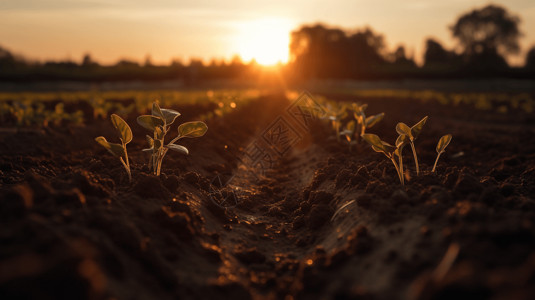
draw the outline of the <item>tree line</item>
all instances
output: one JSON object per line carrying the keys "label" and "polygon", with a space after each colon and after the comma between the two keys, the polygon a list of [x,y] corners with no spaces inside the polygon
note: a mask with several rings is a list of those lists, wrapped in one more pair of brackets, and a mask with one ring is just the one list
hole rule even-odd
{"label": "tree line", "polygon": [[[319,24],[303,26],[291,33],[290,54],[290,62],[282,68],[283,75],[290,79],[377,79],[422,78],[499,77],[535,78],[535,46],[527,52],[525,66],[513,68],[507,64],[505,57],[520,52],[519,41],[522,36],[519,26],[520,18],[503,7],[491,4],[462,14],[449,29],[457,44],[454,49],[445,49],[438,40],[427,39],[422,66],[417,66],[413,57],[408,56],[403,46],[399,46],[393,51],[388,51],[384,37],[369,28],[351,31]],[[103,66],[94,61],[90,55],[85,55],[81,63],[69,61],[50,61],[43,63],[31,62],[0,47],[0,80],[6,81],[61,80],[98,81],[151,80],[181,79],[186,83],[194,83],[202,80],[240,78],[252,79],[261,76],[261,69],[256,62],[244,63],[237,56],[229,62],[215,60],[205,65],[201,60],[191,60],[188,65],[176,60],[168,65],[154,65],[148,58],[143,65],[134,61],[122,60],[111,66]]]}

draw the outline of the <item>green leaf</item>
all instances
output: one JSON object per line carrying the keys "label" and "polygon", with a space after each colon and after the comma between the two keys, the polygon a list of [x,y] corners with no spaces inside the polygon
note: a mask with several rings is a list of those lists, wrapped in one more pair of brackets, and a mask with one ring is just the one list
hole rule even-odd
{"label": "green leaf", "polygon": [[447,134],[447,135],[442,136],[439,141],[436,148],[437,153],[441,153],[444,152],[446,147],[448,146],[452,139],[452,135],[451,134]]}
{"label": "green leaf", "polygon": [[365,121],[366,128],[370,128],[373,127],[373,126],[384,118],[384,113],[381,113],[379,114],[367,117]]}
{"label": "green leaf", "polygon": [[396,126],[396,132],[401,135],[406,135],[410,138],[412,137],[411,128],[406,125],[405,123],[401,122],[399,122]]}
{"label": "green leaf", "polygon": [[98,137],[94,140],[105,148],[113,155],[117,157],[126,157],[123,146],[121,144],[111,143],[106,140],[102,135]]}
{"label": "green leaf", "polygon": [[154,116],[148,115],[142,115],[137,118],[137,123],[143,127],[151,131],[153,131],[159,126],[163,126],[164,124],[163,120],[160,118]]}
{"label": "green leaf", "polygon": [[188,122],[181,124],[178,128],[179,137],[185,137],[192,138],[199,137],[203,136],[206,132],[208,128],[206,124],[205,123],[200,121],[195,121],[197,122]]}
{"label": "green leaf", "polygon": [[160,107],[157,102],[154,102],[152,108],[152,116],[154,116],[162,119],[163,121],[164,117],[164,116],[160,108]]}
{"label": "green leaf", "polygon": [[400,135],[399,135],[397,139],[395,144],[397,148],[400,148],[405,146],[408,142],[408,137],[406,135],[402,134]]}
{"label": "green leaf", "polygon": [[131,129],[127,123],[119,116],[115,114],[111,114],[111,120],[115,128],[116,128],[123,143],[127,144],[132,140],[133,136]]}
{"label": "green leaf", "polygon": [[422,130],[428,118],[428,116],[425,116],[425,117],[412,127],[411,130],[412,135],[413,139],[416,139],[418,137]]}
{"label": "green leaf", "polygon": [[153,147],[154,145],[154,139],[148,135],[146,135],[146,139],[150,147]]}
{"label": "green leaf", "polygon": [[187,148],[183,146],[175,144],[168,144],[170,145],[166,145],[165,147],[171,150],[187,155],[189,154],[189,152]]}
{"label": "green leaf", "polygon": [[361,136],[364,140],[374,147],[381,149],[382,149],[382,142],[378,135],[372,134],[365,134]]}
{"label": "green leaf", "polygon": [[389,153],[390,154],[394,152],[397,148],[394,146],[386,142],[382,141],[382,149],[383,149],[385,153]]}
{"label": "green leaf", "polygon": [[160,109],[161,112],[165,121],[166,125],[170,125],[174,122],[177,117],[181,115],[180,113],[174,110],[170,109]]}
{"label": "green leaf", "polygon": [[156,127],[154,132],[155,134],[155,138],[161,140],[163,140],[165,135],[164,132],[161,127]]}

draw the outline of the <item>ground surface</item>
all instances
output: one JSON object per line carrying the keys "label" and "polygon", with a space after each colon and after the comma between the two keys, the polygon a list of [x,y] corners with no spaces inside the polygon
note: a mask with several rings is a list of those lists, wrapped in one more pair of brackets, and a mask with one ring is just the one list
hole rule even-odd
{"label": "ground surface", "polygon": [[[204,137],[185,141],[191,155],[167,154],[160,178],[148,174],[146,157],[139,150],[145,147],[144,130],[135,123],[134,115],[128,121],[134,131],[134,141],[128,145],[133,167],[133,181],[130,185],[120,163],[92,140],[100,134],[112,139],[115,135],[110,122],[89,121],[86,126],[19,130],[4,128],[0,133],[0,299],[359,299],[487,299],[532,299],[535,291],[535,115],[513,110],[506,114],[461,105],[453,107],[418,100],[360,99],[369,104],[368,113],[386,112],[385,119],[370,131],[393,143],[396,122],[413,124],[426,115],[430,117],[416,144],[423,174],[416,176],[409,148],[403,154],[408,171],[406,188],[400,185],[391,162],[362,143],[350,152],[347,146],[336,142],[328,125],[320,122],[296,130],[301,140],[266,165],[246,164],[249,146],[258,140],[291,103],[281,95],[272,95],[244,104],[226,115],[207,120],[209,131]],[[225,209],[219,206],[219,186],[210,185],[216,175],[232,177],[238,205]],[[436,154],[435,147],[440,135],[451,133],[454,139],[441,158],[436,173],[430,173]],[[178,105],[174,108],[184,113],[180,121],[195,120],[207,107]],[[353,99],[328,95],[340,101]]]}

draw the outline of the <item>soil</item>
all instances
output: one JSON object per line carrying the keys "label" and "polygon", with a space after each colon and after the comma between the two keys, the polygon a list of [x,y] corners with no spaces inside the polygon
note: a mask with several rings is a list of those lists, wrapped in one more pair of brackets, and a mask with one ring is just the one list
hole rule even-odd
{"label": "soil", "polygon": [[[331,128],[324,122],[312,122],[306,136],[277,159],[267,171],[243,164],[244,151],[291,104],[283,95],[273,94],[239,106],[230,113],[206,121],[209,129],[205,137],[184,141],[191,155],[167,154],[160,178],[150,174],[146,166],[144,129],[136,124],[134,115],[127,119],[134,132],[134,141],[128,145],[134,181],[130,184],[120,162],[93,141],[96,136],[116,137],[109,121],[90,120],[86,125],[26,129],[4,128],[0,133],[0,299],[441,299],[533,299],[535,289],[535,115],[513,110],[507,114],[465,106],[449,106],[412,99],[365,99],[370,114],[385,112],[386,118],[369,131],[392,143],[396,139],[395,126],[399,120],[411,125],[426,115],[430,117],[416,143],[421,172],[417,177],[410,147],[405,148],[406,186],[401,186],[391,162],[362,142],[351,150],[335,140]],[[216,204],[213,179],[228,173],[236,177],[238,201],[229,207]],[[436,173],[431,173],[438,139],[449,132],[454,138],[439,162]],[[196,120],[208,107],[176,105],[183,114],[178,121]],[[328,95],[340,101],[353,99]]]}

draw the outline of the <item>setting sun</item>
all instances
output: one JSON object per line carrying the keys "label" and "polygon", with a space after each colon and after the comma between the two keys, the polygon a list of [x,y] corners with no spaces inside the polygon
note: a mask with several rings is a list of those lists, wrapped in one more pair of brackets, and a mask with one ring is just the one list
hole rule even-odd
{"label": "setting sun", "polygon": [[288,61],[289,53],[290,32],[292,28],[292,24],[286,20],[282,19],[260,19],[239,24],[236,45],[238,47],[237,51],[244,61],[256,60],[259,64],[266,65],[273,65],[279,63],[285,63]]}

